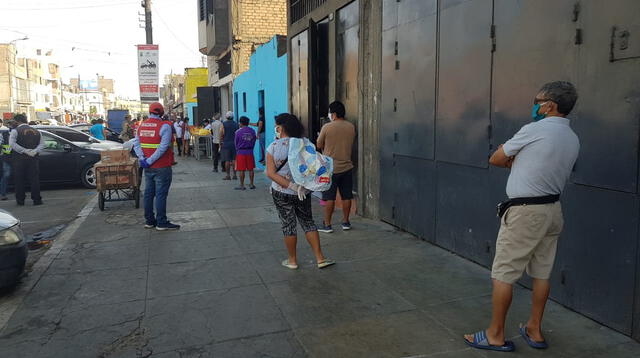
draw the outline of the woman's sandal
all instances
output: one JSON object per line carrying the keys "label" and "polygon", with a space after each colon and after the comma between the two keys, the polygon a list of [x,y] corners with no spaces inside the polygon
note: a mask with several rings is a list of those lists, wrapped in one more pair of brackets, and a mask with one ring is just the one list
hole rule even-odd
{"label": "woman's sandal", "polygon": [[298,265],[296,264],[290,264],[288,259],[284,259],[286,260],[282,261],[282,266],[286,267],[293,270],[298,269]]}

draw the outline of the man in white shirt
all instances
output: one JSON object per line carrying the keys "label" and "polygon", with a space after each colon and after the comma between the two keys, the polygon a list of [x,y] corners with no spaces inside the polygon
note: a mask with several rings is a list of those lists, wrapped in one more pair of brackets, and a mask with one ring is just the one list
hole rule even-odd
{"label": "man in white shirt", "polygon": [[221,129],[223,125],[220,119],[222,114],[216,113],[213,118],[212,122],[209,125],[207,129],[211,130],[212,148],[213,168],[213,172],[219,172],[218,167],[220,156],[221,133]]}
{"label": "man in white shirt", "polygon": [[182,154],[183,149],[183,145],[184,131],[185,123],[182,118],[178,118],[176,122],[175,121],[174,126],[176,137],[176,141],[178,149],[178,155],[181,156]]}
{"label": "man in white shirt", "polygon": [[541,322],[550,289],[549,280],[555,259],[557,244],[564,222],[559,198],[576,162],[580,147],[579,139],[571,128],[569,119],[565,118],[572,110],[578,97],[575,87],[569,82],[559,81],[545,84],[535,97],[531,114],[533,122],[524,126],[491,156],[490,164],[511,169],[506,189],[509,200],[500,204],[499,215],[501,219],[491,276],[493,281],[493,309],[491,323],[487,329],[465,337],[465,342],[475,348],[499,351],[511,351],[515,349],[513,342],[505,340],[505,320],[512,298],[512,287],[522,276],[525,271],[533,280],[532,308],[529,320],[519,328],[520,335],[531,348],[543,349],[548,347],[541,330]]}

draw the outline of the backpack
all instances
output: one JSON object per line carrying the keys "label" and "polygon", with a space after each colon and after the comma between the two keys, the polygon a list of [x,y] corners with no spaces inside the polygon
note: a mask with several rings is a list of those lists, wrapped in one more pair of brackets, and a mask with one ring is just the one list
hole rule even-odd
{"label": "backpack", "polygon": [[288,158],[287,158],[292,176],[295,183],[304,187],[309,190],[321,192],[329,190],[331,186],[331,180],[333,172],[333,159],[316,151],[315,145],[306,138],[290,138],[289,143]]}

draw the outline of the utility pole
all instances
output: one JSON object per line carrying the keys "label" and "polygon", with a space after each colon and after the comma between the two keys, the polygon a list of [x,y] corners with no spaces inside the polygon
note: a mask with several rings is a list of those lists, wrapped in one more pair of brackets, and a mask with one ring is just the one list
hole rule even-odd
{"label": "utility pole", "polygon": [[153,0],[142,0],[141,5],[145,10],[145,24],[146,40],[146,44],[153,44],[152,24],[151,1]]}

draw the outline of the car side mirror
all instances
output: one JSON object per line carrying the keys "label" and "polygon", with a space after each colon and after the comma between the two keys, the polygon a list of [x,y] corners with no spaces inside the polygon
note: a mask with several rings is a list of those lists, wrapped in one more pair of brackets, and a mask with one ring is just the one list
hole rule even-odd
{"label": "car side mirror", "polygon": [[72,146],[69,144],[63,144],[63,147],[64,151],[69,152],[73,151],[72,150]]}

